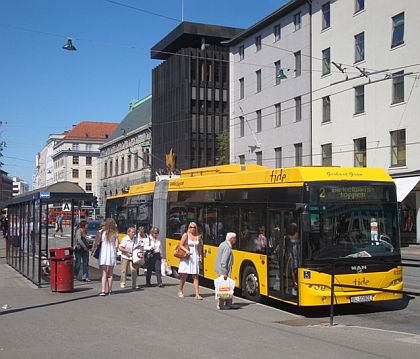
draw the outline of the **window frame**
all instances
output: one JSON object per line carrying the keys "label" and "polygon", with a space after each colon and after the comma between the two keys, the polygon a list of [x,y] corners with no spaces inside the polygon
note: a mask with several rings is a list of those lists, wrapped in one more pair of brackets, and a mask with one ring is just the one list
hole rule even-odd
{"label": "window frame", "polygon": [[[328,1],[321,6],[322,18],[321,31],[325,30],[331,27],[330,18],[330,1]],[[325,11],[326,10],[328,11]]]}
{"label": "window frame", "polygon": [[367,150],[366,137],[360,137],[362,138],[353,139],[354,147],[354,167],[360,168],[364,168],[367,167]]}
{"label": "window frame", "polygon": [[[354,63],[358,63],[364,61],[365,59],[365,39],[364,32],[360,32],[354,36]],[[362,39],[362,47],[360,50],[360,36]],[[359,53],[360,59],[358,56]]]}
{"label": "window frame", "polygon": [[274,62],[275,70],[275,84],[276,86],[280,84],[281,83],[281,79],[278,76],[278,74],[281,68],[281,60],[278,60]]}
{"label": "window frame", "polygon": [[262,39],[261,35],[259,35],[255,37],[255,44],[256,52],[257,52],[261,51],[262,47]]}
{"label": "window frame", "polygon": [[293,15],[295,30],[293,31],[297,31],[301,29],[302,25],[301,12],[299,11]]}
{"label": "window frame", "polygon": [[[399,167],[407,165],[407,153],[406,145],[407,147],[406,136],[406,129],[399,129],[401,130],[390,131],[391,143],[391,167]],[[401,138],[402,133],[404,135],[404,139]],[[403,160],[399,158],[403,156]]]}
{"label": "window frame", "polygon": [[294,143],[295,153],[295,166],[302,166],[303,164],[303,147],[302,143],[296,143],[295,145]]}
{"label": "window frame", "polygon": [[243,77],[239,79],[239,88],[240,86],[239,93],[239,99],[244,99],[245,90],[244,83],[244,77]]}
{"label": "window frame", "polygon": [[331,48],[329,47],[322,50],[322,76],[325,76],[331,74]]}
{"label": "window frame", "polygon": [[[404,85],[405,87],[404,75],[404,71],[400,71],[395,73],[392,75],[392,105],[402,103],[405,101],[405,92]],[[397,88],[401,90],[402,88],[402,97],[396,97],[396,90]]]}
{"label": "window frame", "polygon": [[[404,44],[404,40],[405,22],[405,13],[403,12],[400,13],[392,17],[392,33],[391,44],[391,48],[394,48]],[[401,40],[394,42],[394,38],[399,34],[396,33],[397,29],[401,26],[402,26],[402,31]],[[402,16],[402,24],[396,25],[396,18],[400,16]]]}
{"label": "window frame", "polygon": [[276,147],[275,149],[274,147],[275,155],[275,168],[281,168],[282,166],[282,147]]}
{"label": "window frame", "polygon": [[328,167],[326,166],[332,166],[332,143],[327,143],[322,145],[321,146],[321,156],[322,166]]}
{"label": "window frame", "polygon": [[262,132],[262,110],[260,109],[261,110],[256,110],[256,124],[257,122],[256,131],[257,133]]}
{"label": "window frame", "polygon": [[[330,96],[324,96],[322,99],[322,123],[326,123],[331,122],[331,101]],[[327,108],[328,110],[328,111],[326,110]],[[328,103],[327,105],[325,104]]]}
{"label": "window frame", "polygon": [[274,42],[276,42],[280,40],[281,40],[281,24],[276,24],[275,26],[274,24],[273,30],[274,38]]}
{"label": "window frame", "polygon": [[262,151],[257,151],[255,152],[256,156],[256,163],[257,165],[261,165],[263,164]]}
{"label": "window frame", "polygon": [[241,61],[245,59],[244,45],[240,45],[242,46],[239,46],[238,50],[239,56],[239,61]]}
{"label": "window frame", "polygon": [[256,93],[258,93],[262,91],[262,73],[261,69],[260,69],[255,72],[256,76]]}
{"label": "window frame", "polygon": [[275,127],[281,127],[281,102],[274,104],[275,108]]}
{"label": "window frame", "polygon": [[302,67],[301,58],[301,52],[300,50],[294,53],[295,61],[295,77],[297,77],[301,76],[301,70],[302,72],[301,65]]}
{"label": "window frame", "polygon": [[239,118],[240,124],[240,133],[239,137],[244,137],[244,133],[245,125],[244,127],[245,120],[244,116],[240,116]]}
{"label": "window frame", "polygon": [[[365,113],[365,87],[364,85],[354,86],[355,96],[355,110],[354,114],[357,115]],[[362,103],[363,107],[360,111],[358,108],[358,99],[359,99],[362,98],[363,104]],[[359,89],[363,89],[363,93],[357,93]]]}
{"label": "window frame", "polygon": [[295,122],[301,122],[302,120],[302,97],[300,96],[298,96],[294,98],[295,100]]}
{"label": "window frame", "polygon": [[[355,7],[354,14],[356,14],[365,9],[365,2],[364,0],[355,0]],[[359,5],[361,5],[361,1],[362,1],[362,6]]]}

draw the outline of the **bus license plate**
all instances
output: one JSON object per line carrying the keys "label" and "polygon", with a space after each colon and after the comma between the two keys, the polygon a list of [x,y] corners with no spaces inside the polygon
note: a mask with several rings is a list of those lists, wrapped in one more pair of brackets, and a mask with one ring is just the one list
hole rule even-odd
{"label": "bus license plate", "polygon": [[367,295],[363,296],[355,296],[350,298],[351,303],[362,303],[371,302],[372,300],[372,295]]}

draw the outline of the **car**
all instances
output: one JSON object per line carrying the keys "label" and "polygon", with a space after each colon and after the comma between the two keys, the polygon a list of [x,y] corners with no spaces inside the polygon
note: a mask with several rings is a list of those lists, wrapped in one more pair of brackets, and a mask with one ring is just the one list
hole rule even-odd
{"label": "car", "polygon": [[98,220],[89,220],[88,223],[87,235],[87,239],[89,244],[89,247],[92,248],[96,235],[97,232],[100,228],[102,221]]}

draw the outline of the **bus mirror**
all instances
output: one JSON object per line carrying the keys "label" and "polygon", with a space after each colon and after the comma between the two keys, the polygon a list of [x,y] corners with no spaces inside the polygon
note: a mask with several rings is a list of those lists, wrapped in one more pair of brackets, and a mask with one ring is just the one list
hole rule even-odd
{"label": "bus mirror", "polygon": [[296,208],[295,206],[296,211],[301,211],[301,212],[305,210],[306,208],[306,203],[296,203]]}

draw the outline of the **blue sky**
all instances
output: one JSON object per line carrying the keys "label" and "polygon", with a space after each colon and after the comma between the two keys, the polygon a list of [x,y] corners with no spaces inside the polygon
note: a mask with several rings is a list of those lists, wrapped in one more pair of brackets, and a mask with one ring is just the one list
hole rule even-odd
{"label": "blue sky", "polygon": [[[150,59],[150,48],[178,25],[177,21],[145,13],[116,3],[122,4],[181,20],[181,0],[157,0],[153,1],[123,0],[0,0],[0,38],[1,42],[0,59],[0,136],[8,144],[3,153],[3,168],[11,176],[19,176],[31,185],[35,164],[35,156],[42,148],[50,133],[61,133],[82,121],[120,122],[126,114],[131,99],[144,97],[151,92],[151,71],[160,61]],[[251,26],[284,4],[285,0],[267,0],[256,2],[252,0],[184,0],[184,20],[188,21],[244,28]],[[60,48],[67,42],[67,36],[72,38],[77,51],[69,52]]]}

